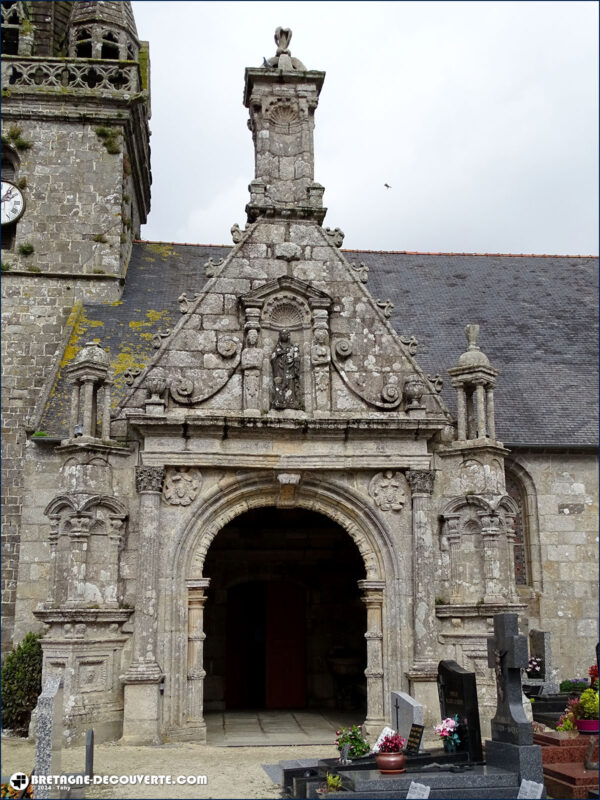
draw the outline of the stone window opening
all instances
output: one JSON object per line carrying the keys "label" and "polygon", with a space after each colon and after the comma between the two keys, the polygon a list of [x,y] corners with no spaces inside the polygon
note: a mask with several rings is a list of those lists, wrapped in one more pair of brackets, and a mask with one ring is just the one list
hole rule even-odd
{"label": "stone window opening", "polygon": [[19,38],[22,22],[27,16],[22,2],[14,0],[5,0],[1,3],[2,21],[2,36],[1,45],[3,55],[19,55]]}
{"label": "stone window opening", "polygon": [[119,45],[116,35],[109,31],[103,31],[102,33],[100,57],[102,59],[115,60],[119,60],[120,56]]}
{"label": "stone window opening", "polygon": [[87,29],[82,29],[76,33],[75,56],[79,58],[92,58],[92,37],[91,32]]}

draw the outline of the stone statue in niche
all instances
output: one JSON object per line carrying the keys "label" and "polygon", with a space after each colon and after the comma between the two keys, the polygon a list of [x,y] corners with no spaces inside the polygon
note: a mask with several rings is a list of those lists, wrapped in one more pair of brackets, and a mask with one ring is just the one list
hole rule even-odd
{"label": "stone statue in niche", "polygon": [[259,336],[258,329],[254,328],[249,328],[246,337],[246,344],[241,357],[241,367],[243,374],[243,386],[244,410],[251,411],[260,412],[260,379],[263,361],[263,349],[258,346],[258,340]]}
{"label": "stone statue in niche", "polygon": [[290,332],[285,329],[280,332],[278,342],[271,356],[272,376],[271,407],[275,409],[298,409],[302,407],[300,387],[300,354],[298,346],[290,342]]}
{"label": "stone statue in niche", "polygon": [[330,377],[329,366],[331,359],[331,353],[329,345],[329,338],[328,331],[324,328],[318,328],[314,330],[313,339],[313,343],[311,349],[311,364],[313,368],[313,376],[315,391],[315,405],[318,410],[327,410],[329,407],[329,389]]}

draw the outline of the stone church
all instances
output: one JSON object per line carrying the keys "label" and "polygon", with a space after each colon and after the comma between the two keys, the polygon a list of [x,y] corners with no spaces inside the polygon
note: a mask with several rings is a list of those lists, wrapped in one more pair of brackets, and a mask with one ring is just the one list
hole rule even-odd
{"label": "stone church", "polygon": [[476,673],[484,727],[495,709],[495,688],[485,649],[494,613],[518,612],[523,633],[536,629],[552,633],[552,673],[562,678],[587,675],[597,641],[596,258],[589,257],[346,251],[342,229],[325,227],[324,187],[315,180],[313,131],[324,74],[290,54],[290,30],[277,29],[275,56],[245,71],[244,98],[256,158],[243,225],[232,225],[230,246],[153,244],[138,239],[150,208],[149,47],[139,40],[129,2],[2,2],[2,260],[3,318],[2,643],[6,651],[31,630],[43,633],[44,672],[64,674],[67,740],[77,743],[92,722],[98,738],[134,743],[206,739],[206,712],[239,708],[351,709],[373,734],[390,721],[389,691],[406,690],[426,706],[426,724],[438,722],[437,661],[450,658]]}

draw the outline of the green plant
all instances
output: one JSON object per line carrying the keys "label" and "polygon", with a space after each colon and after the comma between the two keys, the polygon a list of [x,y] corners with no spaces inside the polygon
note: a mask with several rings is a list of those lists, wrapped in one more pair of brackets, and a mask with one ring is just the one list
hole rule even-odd
{"label": "green plant", "polygon": [[30,632],[16,648],[7,655],[1,671],[1,701],[3,726],[23,735],[27,734],[31,713],[35,706],[41,690],[42,670],[42,650],[40,642],[41,636]]}
{"label": "green plant", "polygon": [[583,715],[583,716],[575,718],[584,719],[599,719],[599,692],[591,688],[584,690],[579,699],[580,711]]}
{"label": "green plant", "polygon": [[327,785],[327,789],[329,792],[340,791],[342,790],[342,780],[341,776],[330,773],[327,773],[326,778]]}
{"label": "green plant", "polygon": [[95,128],[94,131],[96,134],[102,141],[108,153],[113,154],[117,154],[121,152],[118,142],[120,134],[118,130],[112,128],[100,126]]}
{"label": "green plant", "polygon": [[588,688],[587,679],[573,679],[565,680],[560,683],[559,689],[561,693],[575,693],[579,694],[587,688]]}
{"label": "green plant", "polygon": [[95,235],[94,234],[93,241],[95,242],[102,243],[106,243],[107,241],[106,237],[104,234],[100,233]]}
{"label": "green plant", "polygon": [[11,267],[11,266],[9,263],[3,262],[1,264],[1,271],[10,271]]}
{"label": "green plant", "polygon": [[6,135],[2,135],[2,144],[14,146],[17,150],[23,151],[31,148],[33,143],[28,140],[23,138],[21,129],[16,125],[11,125],[8,129]]}
{"label": "green plant", "polygon": [[441,597],[436,597],[435,600],[435,605],[446,605],[449,603],[448,602],[445,598]]}
{"label": "green plant", "polygon": [[92,274],[106,274],[105,271],[105,270],[97,268],[96,268],[92,270]]}
{"label": "green plant", "polygon": [[22,190],[26,189],[28,185],[26,177],[22,177],[17,183],[18,188]]}
{"label": "green plant", "polygon": [[26,257],[34,253],[34,246],[30,243],[25,243],[18,246],[18,250],[19,254]]}
{"label": "green plant", "polygon": [[32,434],[32,438],[40,438],[47,437],[49,434],[45,431],[41,430],[37,430]]}
{"label": "green plant", "polygon": [[33,265],[29,265],[26,270],[34,273],[41,273],[41,269],[38,267]]}
{"label": "green plant", "polygon": [[351,758],[357,758],[370,752],[370,746],[362,734],[362,725],[354,725],[348,729],[343,727],[336,731],[336,739],[335,744],[341,754],[344,744],[349,744],[348,755]]}

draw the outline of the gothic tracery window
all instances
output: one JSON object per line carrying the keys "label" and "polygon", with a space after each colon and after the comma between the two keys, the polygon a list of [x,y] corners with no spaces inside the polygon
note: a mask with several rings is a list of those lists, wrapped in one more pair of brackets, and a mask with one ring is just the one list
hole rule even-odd
{"label": "gothic tracery window", "polygon": [[506,493],[517,503],[518,513],[514,521],[515,527],[515,544],[514,548],[515,568],[515,579],[517,586],[524,586],[529,585],[531,573],[529,550],[529,532],[527,528],[527,517],[524,512],[526,507],[526,497],[523,487],[516,477],[507,471],[506,476]]}

